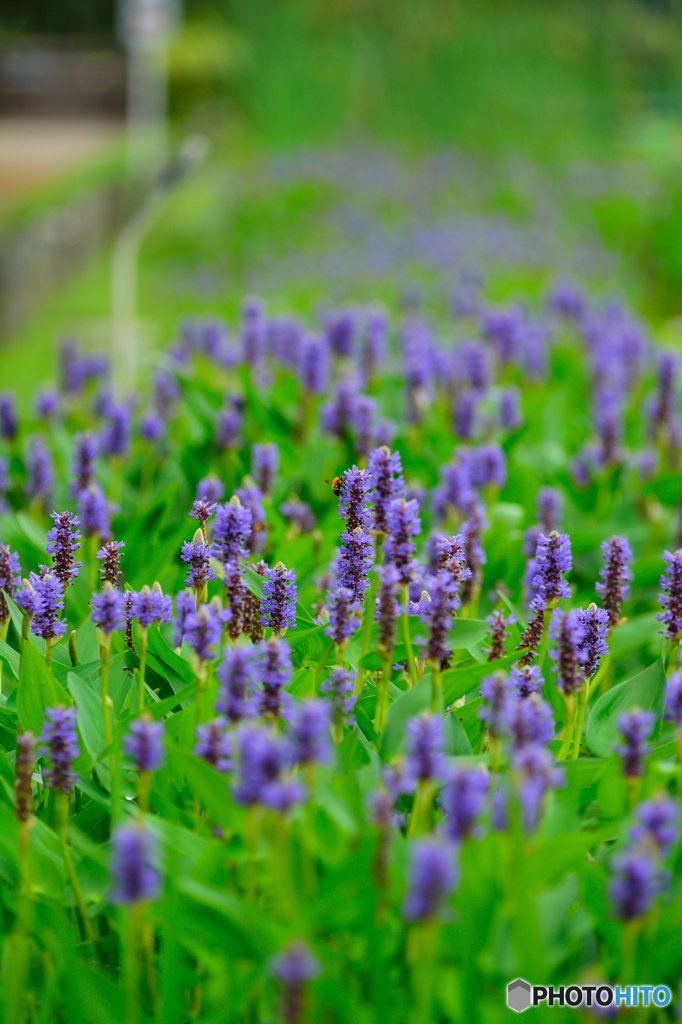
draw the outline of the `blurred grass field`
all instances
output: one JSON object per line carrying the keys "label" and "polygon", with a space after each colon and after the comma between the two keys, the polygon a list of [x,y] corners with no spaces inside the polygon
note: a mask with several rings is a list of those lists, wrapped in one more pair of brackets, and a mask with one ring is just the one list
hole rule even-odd
{"label": "blurred grass field", "polygon": [[[202,310],[231,317],[245,291],[260,290],[272,305],[309,310],[321,301],[391,297],[413,282],[430,288],[418,259],[371,274],[353,274],[351,252],[344,272],[328,257],[353,230],[352,218],[366,214],[386,227],[424,220],[430,182],[425,176],[411,189],[366,203],[376,181],[332,182],[307,170],[283,180],[279,168],[295,154],[317,152],[320,167],[344,153],[360,152],[370,175],[382,172],[366,152],[385,152],[389,178],[431,153],[470,160],[464,189],[457,175],[439,193],[442,217],[500,217],[515,224],[548,221],[567,251],[580,252],[586,238],[612,255],[612,264],[595,285],[621,292],[675,341],[682,289],[682,193],[679,171],[682,148],[682,9],[678,3],[569,0],[547,3],[501,0],[460,3],[443,0],[333,0],[231,0],[188,5],[186,26],[172,50],[171,101],[175,139],[197,130],[209,132],[214,148],[209,164],[174,193],[143,246],[140,264],[140,310],[145,343],[152,349],[168,339],[181,316]],[[36,367],[47,367],[55,338],[66,331],[81,334],[87,347],[108,345],[109,253],[103,253],[80,272],[5,345],[2,367],[21,393],[36,380]],[[508,268],[495,287],[512,295],[519,270]],[[61,188],[88,188],[88,168]],[[55,201],[55,192],[35,198],[35,209]],[[331,269],[322,281],[314,271],[318,264]],[[31,202],[22,202],[21,218],[31,216]]]}

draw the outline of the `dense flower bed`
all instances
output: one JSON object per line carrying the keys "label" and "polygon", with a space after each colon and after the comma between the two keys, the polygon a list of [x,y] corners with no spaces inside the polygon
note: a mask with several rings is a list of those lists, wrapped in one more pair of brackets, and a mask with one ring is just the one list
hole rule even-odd
{"label": "dense flower bed", "polygon": [[414,308],[391,316],[379,307],[329,311],[318,326],[267,314],[262,303],[248,299],[235,331],[207,319],[187,322],[159,361],[146,399],[111,394],[105,361],[62,343],[57,388],[37,393],[32,415],[20,421],[12,394],[0,395],[1,491],[0,892],[3,910],[3,1003],[9,1020],[139,1020],[499,1020],[507,980],[676,983],[679,972],[678,733],[682,725],[682,564],[675,509],[682,485],[677,356],[657,351],[631,313],[617,304],[597,305],[569,285],[555,286],[536,308],[491,305],[473,276],[456,292],[449,319],[434,321]]}

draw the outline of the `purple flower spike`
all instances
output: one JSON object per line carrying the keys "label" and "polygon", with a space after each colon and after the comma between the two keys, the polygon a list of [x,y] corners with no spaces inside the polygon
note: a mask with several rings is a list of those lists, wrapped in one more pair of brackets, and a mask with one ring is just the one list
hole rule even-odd
{"label": "purple flower spike", "polygon": [[[537,743],[530,743],[514,751],[512,758],[512,766],[517,777],[523,825],[527,834],[533,832],[539,825],[546,795],[552,789],[564,784],[564,772],[557,768],[553,757],[549,751]],[[530,701],[523,701],[519,706],[525,708],[529,707]]]}
{"label": "purple flower spike", "polygon": [[17,418],[15,395],[11,392],[0,393],[0,436],[6,440],[13,441],[17,435],[18,431],[18,416]]}
{"label": "purple flower spike", "polygon": [[156,900],[160,896],[161,876],[156,866],[158,859],[158,843],[155,835],[140,823],[119,825],[112,835],[112,846],[110,870],[114,886],[110,897],[113,903],[132,904]]}
{"label": "purple flower spike", "polygon": [[68,512],[59,513],[53,512],[50,517],[56,522],[47,535],[46,553],[53,555],[53,572],[60,580],[65,589],[74,583],[82,564],[74,560],[74,553],[80,546],[81,534],[74,528],[80,523],[76,516]]}
{"label": "purple flower spike", "polygon": [[286,1024],[293,1024],[302,1020],[301,1011],[304,985],[321,974],[322,966],[304,941],[293,941],[286,948],[271,959],[268,965],[270,974],[284,987],[284,1003],[282,1016]]}
{"label": "purple flower spike", "polygon": [[316,520],[311,508],[307,502],[301,501],[296,495],[293,495],[279,506],[279,511],[283,518],[291,527],[294,534],[306,534],[312,532],[316,524]]}
{"label": "purple flower spike", "polygon": [[349,589],[355,602],[359,605],[363,603],[366,591],[369,586],[369,574],[373,564],[373,537],[365,530],[358,526],[353,532],[344,531],[340,538],[342,546],[336,565],[336,573],[338,581],[338,585]]}
{"label": "purple flower spike", "polygon": [[195,595],[189,590],[179,592],[176,596],[175,605],[175,615],[173,619],[173,645],[178,648],[182,643],[185,635],[188,629],[188,618],[195,613],[196,609]]}
{"label": "purple flower spike", "polygon": [[671,640],[676,639],[682,631],[682,549],[672,554],[668,551],[664,552],[664,560],[666,564],[664,573],[660,578],[661,593],[659,595],[659,601],[665,612],[657,614],[657,619],[665,624],[665,629],[661,631]]}
{"label": "purple flower spike", "polygon": [[650,907],[664,886],[665,880],[657,866],[647,854],[632,850],[612,858],[612,867],[614,872],[608,886],[608,894],[612,904],[613,914],[617,919],[629,921],[644,914]]}
{"label": "purple flower spike", "polygon": [[252,514],[250,510],[242,506],[238,498],[234,498],[218,509],[213,526],[213,539],[210,554],[226,566],[248,556],[248,550],[246,546],[251,533],[252,525]]}
{"label": "purple flower spike", "polygon": [[553,670],[557,675],[557,686],[564,695],[569,696],[576,693],[580,690],[585,673],[588,654],[583,645],[586,639],[586,632],[580,610],[564,612],[557,609],[552,615],[549,632],[554,644],[550,652],[551,657],[554,663]]}
{"label": "purple flower spike", "polygon": [[487,659],[489,662],[499,660],[505,656],[506,651],[505,646],[505,642],[509,635],[509,626],[515,623],[515,618],[511,615],[505,617],[504,612],[500,610],[495,610],[486,620],[490,627],[488,634],[489,647],[483,649],[487,654]]}
{"label": "purple flower spike", "polygon": [[71,497],[75,497],[82,491],[88,489],[95,480],[94,471],[94,462],[98,452],[97,436],[89,432],[79,433],[74,436],[74,450],[71,467],[72,481],[69,492]]}
{"label": "purple flower spike", "polygon": [[217,507],[217,503],[212,503],[205,498],[201,498],[193,502],[192,509],[189,514],[192,517],[199,520],[202,530],[203,530],[207,521],[213,514]]}
{"label": "purple flower spike", "polygon": [[331,756],[330,733],[330,710],[327,702],[319,699],[311,699],[296,705],[290,720],[290,737],[292,749],[292,760],[300,765],[329,763]]}
{"label": "purple flower spike", "polygon": [[378,566],[375,569],[380,581],[379,592],[376,603],[375,618],[379,623],[378,646],[385,651],[394,651],[396,636],[396,627],[398,611],[398,593],[399,575],[397,569],[392,565]]}
{"label": "purple flower spike", "polygon": [[356,616],[360,606],[354,598],[353,592],[349,588],[337,585],[326,597],[326,604],[329,615],[329,626],[325,628],[324,633],[331,638],[338,647],[344,647],[358,627],[359,621]]}
{"label": "purple flower spike", "polygon": [[186,641],[193,649],[200,661],[210,661],[215,659],[217,650],[221,643],[224,623],[230,614],[229,609],[224,613],[212,602],[208,604],[202,604],[197,610],[186,617],[184,623],[184,636]]}
{"label": "purple flower spike", "polygon": [[[197,502],[205,502],[207,507],[211,505],[215,505],[222,500],[224,493],[224,486],[221,480],[213,474],[210,474],[197,483],[196,498]],[[196,508],[196,501],[193,507]],[[192,511],[189,515],[193,515]]]}
{"label": "purple flower spike", "polygon": [[620,621],[622,603],[627,600],[630,590],[630,583],[632,576],[630,565],[632,554],[627,538],[619,536],[615,536],[608,540],[603,542],[601,548],[605,563],[599,574],[600,579],[595,588],[602,600],[603,607],[607,611],[611,628],[615,627]]}
{"label": "purple flower spike", "polygon": [[20,573],[20,565],[18,555],[10,550],[9,546],[0,544],[0,624],[6,622],[10,615],[9,608],[4,596],[3,591],[14,599],[15,593],[22,585]]}
{"label": "purple flower spike", "polygon": [[485,699],[486,703],[479,711],[479,716],[486,726],[492,738],[500,738],[509,734],[509,722],[511,709],[514,699],[514,695],[507,678],[502,672],[496,672],[482,680],[479,694]]}
{"label": "purple flower spike", "polygon": [[402,910],[403,917],[410,922],[424,921],[436,917],[446,901],[455,889],[458,881],[458,872],[455,847],[449,843],[445,843],[425,838],[415,843],[412,848],[410,861],[408,890]]}
{"label": "purple flower spike", "polygon": [[100,446],[103,456],[115,456],[122,457],[128,454],[131,440],[132,410],[129,404],[115,404],[111,403],[108,408],[106,421],[100,433]]}
{"label": "purple flower spike", "polygon": [[519,698],[524,699],[535,693],[540,693],[544,682],[543,676],[538,666],[523,666],[518,664],[512,667],[510,674],[510,685],[513,691],[517,694]]}
{"label": "purple flower spike", "polygon": [[512,749],[514,753],[531,746],[545,746],[553,739],[554,719],[550,705],[536,694],[525,699],[514,701],[509,708],[508,717]]}
{"label": "purple flower spike", "polygon": [[73,790],[75,779],[73,764],[79,755],[78,738],[76,727],[77,718],[75,708],[61,706],[46,708],[42,734],[39,741],[40,746],[37,752],[37,757],[47,757],[49,767],[43,768],[43,777],[44,785],[60,792],[67,793]]}
{"label": "purple flower spike", "polygon": [[185,585],[194,587],[198,592],[202,592],[206,587],[209,581],[217,578],[210,564],[210,546],[205,543],[201,529],[196,531],[192,543],[186,542],[182,545],[181,560],[189,565],[189,570],[185,581]]}
{"label": "purple flower spike", "polygon": [[113,588],[112,584],[106,583],[101,594],[93,594],[90,602],[92,607],[91,618],[94,623],[101,631],[109,636],[115,631],[124,629],[126,624],[126,612],[124,595],[119,591]]}
{"label": "purple flower spike", "polygon": [[413,787],[419,782],[438,779],[443,777],[445,769],[445,759],[443,754],[444,738],[442,722],[440,718],[423,713],[408,722],[406,745],[406,777]]}
{"label": "purple flower spike", "polygon": [[632,844],[646,850],[653,850],[663,859],[667,857],[679,837],[679,813],[677,804],[670,799],[666,794],[659,794],[653,798],[640,804],[636,810],[637,823],[630,832],[629,839]]}
{"label": "purple flower spike", "polygon": [[572,567],[572,559],[570,539],[567,534],[561,534],[553,530],[549,535],[539,534],[536,556],[538,572],[533,585],[547,607],[555,607],[561,599],[570,596],[570,591],[567,583],[563,578],[563,574],[569,572]]}
{"label": "purple flower spike", "polygon": [[33,592],[33,605],[34,609],[31,627],[31,631],[47,641],[62,635],[66,632],[66,622],[59,620],[59,613],[64,607],[63,587],[60,580],[49,570],[41,566],[41,575],[30,573],[30,582]]}
{"label": "purple flower spike", "polygon": [[331,706],[333,720],[339,722],[349,721],[356,704],[356,696],[354,690],[354,679],[352,674],[338,665],[332,670],[327,678],[320,684],[320,693],[327,695]]}
{"label": "purple flower spike", "polygon": [[628,778],[642,777],[646,771],[645,759],[650,751],[649,739],[657,716],[652,712],[643,711],[637,708],[633,708],[621,715],[618,720],[618,727],[621,734],[622,742],[614,747],[614,751],[620,755],[623,761],[623,775]]}
{"label": "purple flower spike", "polygon": [[263,594],[261,601],[261,620],[263,625],[271,628],[274,633],[279,633],[288,627],[296,627],[296,575],[293,569],[287,570],[283,563],[279,562],[274,568],[264,570]]}
{"label": "purple flower spike", "polygon": [[231,739],[227,731],[227,721],[221,717],[196,727],[196,741],[193,752],[196,756],[200,757],[222,774],[226,774],[232,770],[233,766]]}
{"label": "purple flower spike", "polygon": [[35,436],[29,440],[26,461],[26,471],[27,475],[26,488],[26,495],[30,501],[38,503],[45,509],[49,508],[54,482],[54,466],[50,451],[41,437]]}
{"label": "purple flower spike", "polygon": [[152,589],[145,585],[142,590],[133,594],[130,612],[130,618],[138,620],[141,627],[145,630],[154,623],[159,624],[170,620],[172,616],[172,600],[170,596],[163,594],[159,585],[155,583]]}
{"label": "purple flower spike", "polygon": [[284,688],[290,684],[292,675],[290,647],[285,640],[272,638],[264,641],[255,649],[257,657],[255,669],[256,677],[261,685],[261,689],[257,696],[259,715],[276,718],[289,716],[291,708],[291,698]]}
{"label": "purple flower spike", "polygon": [[122,550],[125,546],[125,542],[110,541],[97,551],[96,558],[102,562],[102,566],[99,571],[100,576],[103,584],[108,583],[115,587],[117,586],[120,572],[120,562],[122,555]]}
{"label": "purple flower spike", "polygon": [[394,565],[398,573],[400,586],[407,586],[411,582],[414,565],[414,554],[417,549],[413,538],[419,534],[421,527],[418,511],[418,503],[414,500],[407,501],[399,498],[394,500],[389,504],[387,512],[388,532],[384,546],[384,555],[385,563]]}
{"label": "purple flower spike", "polygon": [[165,728],[162,722],[153,721],[147,714],[131,722],[128,734],[124,735],[123,744],[125,753],[130,757],[137,771],[142,772],[153,772],[162,767],[165,761],[165,753],[164,740]]}
{"label": "purple flower spike", "polygon": [[289,745],[283,737],[252,726],[242,726],[238,733],[238,745],[239,755],[237,784],[233,788],[233,794],[237,803],[243,806],[260,804],[284,814],[296,803],[302,802],[305,797],[305,788],[299,783],[283,776],[290,763]]}
{"label": "purple flower spike", "polygon": [[453,617],[458,601],[457,593],[451,578],[445,574],[438,576],[429,576],[425,581],[425,587],[430,599],[423,612],[427,627],[428,636],[421,652],[422,658],[441,667],[453,653],[448,642],[448,635],[452,625]]}
{"label": "purple flower spike", "polygon": [[261,444],[254,444],[252,448],[252,459],[251,476],[262,493],[266,498],[271,494],[279,467],[280,457],[278,446],[274,443],[265,443]]}
{"label": "purple flower spike", "polygon": [[392,452],[388,446],[384,445],[376,449],[369,455],[368,464],[368,473],[371,485],[370,497],[374,504],[373,515],[371,527],[374,531],[384,534],[388,532],[388,507],[393,500],[404,497],[405,489],[401,460],[399,452]]}
{"label": "purple flower spike", "polygon": [[358,528],[366,529],[369,524],[370,515],[369,504],[369,494],[371,487],[371,482],[368,470],[359,470],[356,466],[345,471],[343,475],[339,504],[339,516],[345,520],[347,533],[351,533]]}
{"label": "purple flower spike", "polygon": [[461,537],[463,542],[463,560],[468,568],[468,575],[462,574],[463,585],[461,596],[462,603],[466,605],[471,604],[476,598],[480,590],[483,568],[487,559],[482,543],[482,535],[487,526],[482,505],[477,500],[473,500],[467,510],[467,517],[462,527]]}
{"label": "purple flower spike", "polygon": [[313,395],[323,395],[326,386],[329,352],[327,342],[324,337],[309,337],[304,340],[301,351],[300,372],[301,380],[304,390]]}
{"label": "purple flower spike", "polygon": [[443,831],[446,837],[453,842],[461,842],[464,838],[481,836],[481,831],[478,821],[483,811],[489,788],[489,775],[485,768],[470,768],[458,767],[451,776],[441,795],[441,804],[446,815]]}
{"label": "purple flower spike", "polygon": [[219,685],[215,703],[215,710],[234,723],[253,716],[253,704],[249,697],[249,693],[254,677],[254,653],[243,647],[227,647],[223,649],[222,659],[216,671]]}
{"label": "purple flower spike", "polygon": [[89,537],[96,536],[107,538],[110,532],[109,519],[109,508],[105,497],[98,484],[92,483],[87,489],[79,492],[77,499],[78,513],[84,536]]}
{"label": "purple flower spike", "polygon": [[579,609],[579,620],[584,632],[583,638],[580,644],[583,662],[583,671],[586,677],[590,678],[596,673],[602,658],[608,654],[608,646],[607,642],[609,627],[609,616],[607,611],[591,603],[585,611]]}

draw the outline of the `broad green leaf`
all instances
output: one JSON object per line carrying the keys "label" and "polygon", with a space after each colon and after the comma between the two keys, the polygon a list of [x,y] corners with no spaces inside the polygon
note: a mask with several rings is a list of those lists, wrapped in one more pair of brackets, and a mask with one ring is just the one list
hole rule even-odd
{"label": "broad green leaf", "polygon": [[22,729],[32,731],[37,737],[41,733],[45,708],[60,705],[70,706],[72,702],[69,695],[49,669],[35,647],[28,643],[24,643],[19,682],[16,698],[17,715]]}
{"label": "broad green leaf", "polygon": [[592,710],[587,726],[587,744],[593,752],[603,757],[609,757],[619,739],[618,720],[622,713],[633,707],[656,711],[657,723],[654,728],[653,737],[658,734],[664,699],[665,677],[662,661],[658,659],[655,663],[631,679],[617,685],[601,696]]}
{"label": "broad green leaf", "polygon": [[158,627],[155,623],[148,631],[148,651],[172,670],[175,676],[179,677],[184,685],[192,683],[195,678],[194,671],[187,661],[170,648],[159,631]]}
{"label": "broad green leaf", "polygon": [[[94,764],[95,769],[102,784],[106,789],[110,789],[110,782],[108,766],[102,758],[102,752],[106,746],[101,698],[92,686],[71,671],[67,678],[69,689],[74,699],[77,708],[79,729],[85,746]],[[113,710],[109,710],[113,729],[115,722]]]}
{"label": "broad green leaf", "polygon": [[610,640],[610,651],[612,660],[616,661],[628,654],[650,644],[653,640],[661,647],[663,638],[660,632],[661,623],[657,621],[656,613],[652,612],[629,620],[614,630]]}
{"label": "broad green leaf", "polygon": [[507,672],[518,659],[520,654],[512,653],[505,658],[497,661],[471,665],[470,667],[449,669],[443,673],[443,693],[445,706],[450,704],[476,686],[487,676],[497,671]]}
{"label": "broad green leaf", "polygon": [[0,657],[5,665],[7,665],[15,680],[19,680],[19,672],[20,656],[18,652],[8,644],[4,640],[0,639]]}
{"label": "broad green leaf", "polygon": [[397,755],[401,750],[405,739],[407,722],[424,710],[429,709],[431,705],[431,684],[430,677],[423,677],[415,686],[405,692],[390,705],[385,729],[380,739],[379,750],[382,760],[387,760]]}

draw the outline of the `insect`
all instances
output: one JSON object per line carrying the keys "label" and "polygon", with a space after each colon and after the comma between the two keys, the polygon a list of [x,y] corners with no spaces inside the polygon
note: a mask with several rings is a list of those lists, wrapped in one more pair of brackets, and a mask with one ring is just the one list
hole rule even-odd
{"label": "insect", "polygon": [[324,482],[331,485],[332,489],[334,495],[338,497],[340,495],[342,487],[342,479],[340,476],[336,476],[331,480],[326,478]]}

